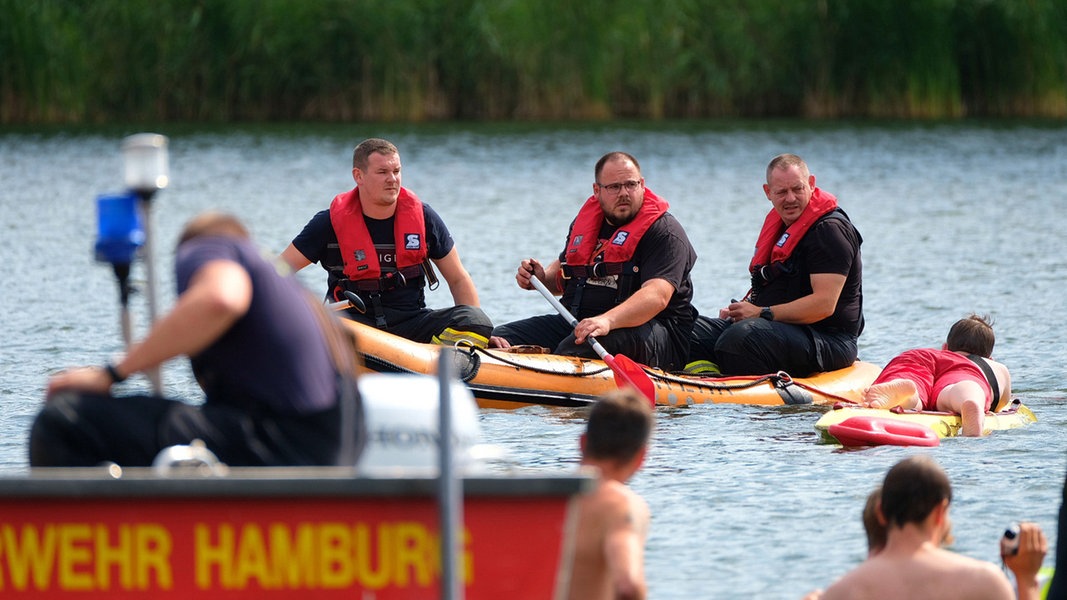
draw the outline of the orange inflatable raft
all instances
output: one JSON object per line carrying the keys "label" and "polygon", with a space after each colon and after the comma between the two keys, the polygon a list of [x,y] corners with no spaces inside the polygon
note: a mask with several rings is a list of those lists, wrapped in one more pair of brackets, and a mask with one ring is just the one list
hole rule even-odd
{"label": "orange inflatable raft", "polygon": [[[613,374],[603,361],[542,353],[541,349],[518,348],[514,351],[477,349],[460,345],[451,354],[455,363],[452,372],[469,386],[479,406],[485,408],[513,408],[530,405],[574,407],[590,404],[598,395],[617,388]],[[794,378],[783,372],[760,376],[712,377],[671,373],[645,367],[645,371],[655,384],[656,405],[664,406],[686,406],[698,404],[721,403],[764,405],[831,405],[839,401],[856,402],[865,387],[870,386],[881,369],[870,363],[859,361],[847,368],[803,378]],[[414,342],[356,322],[344,320],[358,338],[359,351],[368,370],[388,373],[435,373],[441,346]]]}

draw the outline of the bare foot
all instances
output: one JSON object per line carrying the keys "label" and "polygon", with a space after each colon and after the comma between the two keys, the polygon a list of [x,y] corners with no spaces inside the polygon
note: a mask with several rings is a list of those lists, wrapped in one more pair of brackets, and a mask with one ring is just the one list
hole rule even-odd
{"label": "bare foot", "polygon": [[983,435],[984,415],[983,408],[972,402],[965,402],[961,408],[961,413],[962,435],[970,437],[978,437]]}
{"label": "bare foot", "polygon": [[866,406],[873,408],[888,409],[907,404],[906,408],[916,408],[921,404],[915,383],[907,379],[895,379],[873,385],[866,389],[863,396],[863,401]]}

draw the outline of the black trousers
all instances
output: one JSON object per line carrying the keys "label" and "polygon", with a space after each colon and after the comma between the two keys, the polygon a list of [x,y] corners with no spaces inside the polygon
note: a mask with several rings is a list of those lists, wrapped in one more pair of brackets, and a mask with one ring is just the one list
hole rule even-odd
{"label": "black trousers", "polygon": [[[596,338],[610,354],[622,354],[637,362],[669,371],[682,370],[686,353],[680,348],[667,327],[659,321],[653,320],[637,327],[615,329],[606,336]],[[593,358],[600,358],[588,343],[576,344],[573,329],[563,317],[551,314],[531,317],[496,327],[492,334],[506,339],[513,345],[535,345],[548,348],[555,354]]]}
{"label": "black trousers", "polygon": [[153,396],[112,397],[103,395],[66,392],[52,396],[38,415],[31,429],[29,448],[30,465],[34,467],[58,466],[93,466],[110,461],[123,466],[149,466],[163,448],[199,439],[223,462],[231,466],[291,466],[336,464],[340,442],[340,410],[336,408],[309,415],[254,414],[231,406],[210,404],[197,406],[180,401]]}
{"label": "black trousers", "polygon": [[[404,338],[423,343],[433,343],[435,337],[447,338],[449,329],[458,334],[469,333],[475,334],[482,339],[471,339],[475,344],[484,347],[493,329],[492,320],[479,308],[466,305],[459,305],[442,309],[425,309],[416,312],[396,311],[385,307],[383,312],[388,324],[385,330]],[[373,306],[367,306],[367,314],[361,314],[351,308],[345,311],[345,317],[376,327]]]}
{"label": "black trousers", "polygon": [[751,318],[736,322],[700,316],[695,322],[690,344],[689,361],[708,360],[717,364],[724,375],[760,375],[784,371],[795,377],[806,377],[818,372],[834,370],[849,366],[856,360],[858,352],[856,336],[842,332],[822,331],[809,326],[776,322],[760,318]]}

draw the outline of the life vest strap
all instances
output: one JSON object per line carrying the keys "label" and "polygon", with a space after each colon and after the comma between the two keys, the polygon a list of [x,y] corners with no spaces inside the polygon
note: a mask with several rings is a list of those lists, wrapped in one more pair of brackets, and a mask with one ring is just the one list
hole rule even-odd
{"label": "life vest strap", "polygon": [[[582,278],[597,278],[622,274],[631,263],[629,262],[596,262],[590,265],[574,265],[562,264],[561,268],[564,278],[568,279],[573,277]],[[632,271],[637,271],[635,266]]]}
{"label": "life vest strap", "polygon": [[413,265],[387,273],[377,279],[365,280],[340,280],[339,285],[348,290],[367,293],[372,292],[384,292],[411,285],[421,286],[425,284],[424,272],[421,265]]}

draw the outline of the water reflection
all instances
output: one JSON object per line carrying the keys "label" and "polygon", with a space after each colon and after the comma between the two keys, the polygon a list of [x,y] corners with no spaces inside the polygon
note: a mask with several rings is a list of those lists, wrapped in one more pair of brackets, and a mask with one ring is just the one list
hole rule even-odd
{"label": "water reflection", "polygon": [[[591,191],[593,163],[607,150],[623,149],[639,157],[649,187],[668,199],[700,255],[694,275],[698,309],[710,313],[748,287],[744,269],[768,204],[760,188],[766,161],[782,150],[806,157],[820,185],[835,194],[864,236],[866,330],[860,342],[860,358],[880,365],[904,347],[939,346],[950,324],[969,310],[994,315],[998,340],[994,355],[1012,368],[1014,387],[1040,418],[1036,425],[978,440],[952,439],[933,451],[956,485],[957,550],[988,561],[996,558],[995,540],[1007,521],[1028,517],[1052,531],[1064,474],[1067,383],[1062,286],[1067,276],[1059,214],[1064,204],[1053,195],[1067,174],[1067,134],[1063,127],[1021,123],[991,128],[980,124],[684,123],[601,125],[582,127],[439,125],[429,127],[293,126],[170,131],[172,185],[156,199],[161,306],[172,304],[171,253],[178,230],[191,215],[211,207],[235,212],[247,221],[265,252],[277,253],[335,194],[350,187],[351,148],[368,135],[388,137],[401,147],[405,184],[442,214],[454,234],[489,315],[499,322],[550,311],[538,294],[517,289],[512,275],[521,257],[548,259],[557,253],[578,205]],[[861,561],[865,550],[859,514],[864,498],[889,466],[916,449],[876,448],[848,452],[816,442],[813,426],[820,409],[713,405],[660,410],[648,462],[632,483],[654,509],[647,562],[652,598],[797,598]],[[0,228],[4,236],[4,293],[0,295],[0,322],[6,335],[0,354],[0,469],[25,469],[25,437],[48,373],[67,364],[97,364],[121,349],[115,285],[109,269],[92,262],[93,197],[121,184],[119,145],[124,133],[0,134]],[[481,421],[490,443],[503,445],[521,468],[574,468],[584,410],[531,408],[513,411],[484,411]],[[165,369],[166,391],[177,396],[195,396],[196,388],[183,362]],[[317,293],[326,285],[320,270],[305,269],[300,278]],[[451,300],[444,286],[427,297],[435,307]]]}

